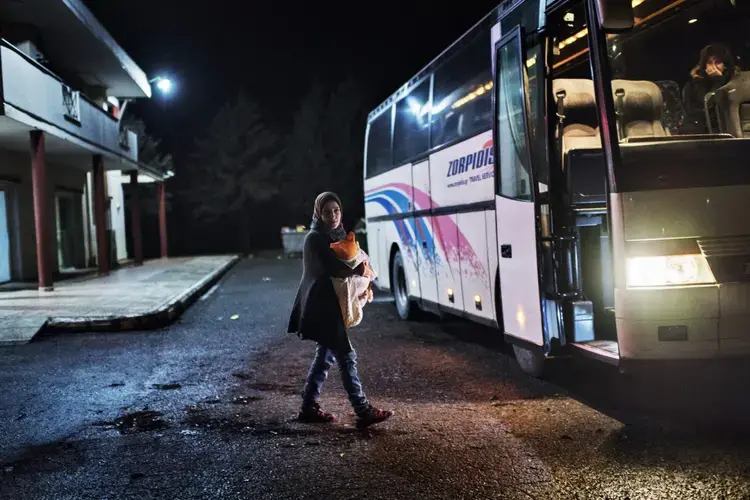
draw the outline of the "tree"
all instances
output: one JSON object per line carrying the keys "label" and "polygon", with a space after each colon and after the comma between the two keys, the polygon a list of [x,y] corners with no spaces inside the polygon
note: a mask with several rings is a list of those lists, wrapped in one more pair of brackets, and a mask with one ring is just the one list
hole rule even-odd
{"label": "tree", "polygon": [[292,131],[285,144],[284,167],[285,175],[293,195],[289,197],[293,202],[289,209],[298,222],[302,217],[308,217],[316,194],[325,190],[335,190],[342,199],[347,218],[357,217],[362,211],[362,165],[363,143],[366,113],[362,90],[353,79],[342,81],[332,92],[327,92],[319,81],[315,80],[295,115]]}
{"label": "tree", "polygon": [[161,143],[161,139],[157,139],[147,133],[145,123],[141,120],[131,116],[123,119],[123,126],[133,131],[137,135],[138,141],[138,157],[139,161],[164,172],[174,169],[172,154],[160,152]]}
{"label": "tree", "polygon": [[257,105],[241,92],[234,101],[224,104],[208,125],[204,134],[197,139],[194,152],[191,156],[191,184],[185,194],[195,205],[195,216],[210,222],[225,218],[233,219],[242,242],[242,250],[249,253],[252,243],[252,230],[251,221],[248,214],[252,206],[269,200],[278,193],[278,166],[280,161],[277,136],[266,126]]}
{"label": "tree", "polygon": [[327,185],[332,174],[326,164],[326,155],[322,138],[322,132],[326,94],[325,89],[320,81],[316,79],[307,94],[303,99],[298,110],[295,114],[291,132],[285,141],[283,159],[284,178],[289,201],[288,205],[289,215],[298,223],[309,215],[315,194],[320,191]]}
{"label": "tree", "polygon": [[345,214],[350,221],[363,215],[363,167],[364,139],[367,113],[363,91],[356,81],[350,78],[341,82],[331,94],[328,101],[323,119],[322,136],[323,146],[326,153],[326,163],[335,174],[331,180],[331,188],[339,194],[345,207]]}

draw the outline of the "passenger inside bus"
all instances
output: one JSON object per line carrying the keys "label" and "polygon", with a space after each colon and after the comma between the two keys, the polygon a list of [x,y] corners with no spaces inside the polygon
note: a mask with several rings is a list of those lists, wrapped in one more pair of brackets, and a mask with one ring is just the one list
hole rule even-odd
{"label": "passenger inside bus", "polygon": [[[654,120],[659,117],[661,128],[655,122],[653,129],[638,125],[631,135],[627,132],[628,123],[620,124],[620,130],[626,128],[623,138],[631,142],[633,137],[664,137],[659,140],[696,140],[708,138],[686,136],[728,134],[734,137],[743,137],[729,131],[727,127],[743,110],[740,102],[733,105],[744,87],[742,73],[750,59],[750,46],[747,42],[747,34],[750,29],[750,7],[747,2],[737,2],[729,0],[701,0],[687,3],[667,0],[642,0],[635,3],[636,22],[634,30],[608,38],[610,61],[619,67],[618,81],[612,81],[616,107],[620,98],[616,93],[624,91],[625,109],[618,112],[618,118],[627,122],[635,104],[627,95],[636,89],[616,88],[620,81],[627,80],[631,86],[637,85],[651,96],[644,101],[642,93],[637,106],[651,109]],[[682,89],[680,99],[674,99],[677,87]],[[726,95],[730,82],[735,95]],[[674,40],[681,40],[679,46]]]}
{"label": "passenger inside bus", "polygon": [[[698,63],[690,72],[690,80],[685,84],[683,92],[683,100],[686,113],[686,120],[684,126],[685,133],[698,134],[705,134],[712,130],[718,130],[718,122],[713,122],[710,127],[706,120],[715,118],[715,100],[706,101],[706,96],[716,92],[720,88],[727,84],[736,76],[740,74],[740,70],[730,48],[722,43],[709,44],[701,50]],[[708,113],[705,112],[708,106]]]}
{"label": "passenger inside bus", "polygon": [[[613,75],[611,84],[619,139],[622,143],[750,137],[750,74],[742,71],[750,57],[750,46],[746,35],[750,30],[750,8],[747,4],[728,0],[708,0],[693,2],[690,7],[666,0],[640,0],[634,3],[636,26],[631,32],[608,36],[607,44]],[[557,132],[560,158],[565,169],[571,151],[583,149],[597,149],[601,147],[591,75],[584,16],[582,9],[566,13],[566,22],[557,40],[553,92],[561,122]],[[676,39],[686,40],[681,46],[674,45]],[[717,44],[715,39],[725,39]]]}

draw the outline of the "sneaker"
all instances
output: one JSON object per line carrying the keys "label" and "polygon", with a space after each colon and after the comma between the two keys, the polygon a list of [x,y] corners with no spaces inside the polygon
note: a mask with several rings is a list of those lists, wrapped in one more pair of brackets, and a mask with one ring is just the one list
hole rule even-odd
{"label": "sneaker", "polygon": [[363,429],[370,426],[384,421],[391,417],[394,413],[394,411],[378,409],[371,406],[362,412],[357,414],[356,421],[356,427],[359,429]]}
{"label": "sneaker", "polygon": [[303,407],[298,416],[299,421],[307,423],[325,423],[333,421],[337,418],[333,414],[323,411],[317,403],[312,404],[314,405]]}

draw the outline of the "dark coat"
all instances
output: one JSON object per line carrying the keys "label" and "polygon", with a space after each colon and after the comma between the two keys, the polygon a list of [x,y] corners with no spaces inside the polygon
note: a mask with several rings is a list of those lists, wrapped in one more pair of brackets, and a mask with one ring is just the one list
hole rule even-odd
{"label": "dark coat", "polygon": [[[706,120],[705,107],[704,99],[707,93],[715,91],[729,81],[731,75],[726,75],[720,78],[710,78],[706,76],[701,76],[697,74],[693,74],[692,78],[687,82],[683,90],[683,103],[685,110],[685,121],[682,134],[707,134],[709,130]],[[712,102],[709,106],[709,114],[712,122],[711,124],[716,134],[718,126],[715,116],[715,104]]]}
{"label": "dark coat", "polygon": [[288,333],[297,333],[300,338],[312,340],[334,350],[342,349],[347,351],[351,349],[338,300],[330,278],[335,277],[343,278],[357,274],[361,275],[363,271],[362,266],[353,270],[337,259],[329,245],[334,241],[326,234],[313,229],[306,236],[303,249],[303,273],[290,317],[288,328]]}

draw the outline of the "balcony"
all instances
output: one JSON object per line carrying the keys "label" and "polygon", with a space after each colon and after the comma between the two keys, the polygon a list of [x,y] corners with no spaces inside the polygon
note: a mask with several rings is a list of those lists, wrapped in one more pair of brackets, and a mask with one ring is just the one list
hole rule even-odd
{"label": "balcony", "polygon": [[71,88],[49,70],[6,41],[0,39],[0,73],[2,77],[2,108],[0,120],[0,148],[28,151],[28,130],[37,129],[46,131],[48,152],[78,163],[85,155],[90,159],[91,154],[102,154],[105,160],[105,168],[113,170],[131,170],[137,168],[151,175],[161,177],[161,172],[151,172],[146,165],[138,165],[138,150],[137,135],[129,130],[121,129],[119,121],[95,103]]}

